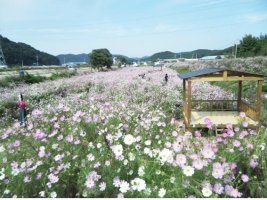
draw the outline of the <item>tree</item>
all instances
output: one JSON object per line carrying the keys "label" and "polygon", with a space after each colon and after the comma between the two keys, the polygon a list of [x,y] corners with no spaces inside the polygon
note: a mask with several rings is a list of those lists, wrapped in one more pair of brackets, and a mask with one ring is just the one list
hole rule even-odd
{"label": "tree", "polygon": [[111,68],[111,66],[113,63],[112,55],[111,54],[108,49],[95,49],[91,52],[90,56],[91,60],[91,64],[93,68],[100,68],[102,69],[105,65],[107,68]]}
{"label": "tree", "polygon": [[257,38],[252,36],[253,35],[246,35],[245,38],[244,36],[240,42],[239,49],[239,56],[244,57],[254,56],[257,55],[260,49],[259,43]]}
{"label": "tree", "polygon": [[118,66],[120,67],[121,66],[129,63],[126,58],[126,57],[119,55],[117,57],[116,55],[118,62]]}

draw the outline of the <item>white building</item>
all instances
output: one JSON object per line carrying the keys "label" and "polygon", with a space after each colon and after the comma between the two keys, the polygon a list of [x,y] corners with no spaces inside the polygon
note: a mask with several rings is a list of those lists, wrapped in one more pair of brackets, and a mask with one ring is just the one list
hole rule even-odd
{"label": "white building", "polygon": [[205,56],[199,59],[202,60],[213,60],[222,59],[226,57],[223,55],[216,55],[212,56]]}

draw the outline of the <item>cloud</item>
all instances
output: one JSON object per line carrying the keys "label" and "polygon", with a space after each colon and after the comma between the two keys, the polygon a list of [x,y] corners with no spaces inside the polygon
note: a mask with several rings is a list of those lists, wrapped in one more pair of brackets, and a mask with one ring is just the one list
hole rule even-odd
{"label": "cloud", "polygon": [[243,16],[243,18],[246,22],[251,23],[256,23],[260,22],[265,21],[267,20],[267,13],[254,13],[256,14],[251,14]]}

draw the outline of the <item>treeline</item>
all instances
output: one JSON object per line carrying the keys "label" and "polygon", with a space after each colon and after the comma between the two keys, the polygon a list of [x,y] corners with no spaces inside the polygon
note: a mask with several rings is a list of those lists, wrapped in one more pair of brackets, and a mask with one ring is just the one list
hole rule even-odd
{"label": "treeline", "polygon": [[242,40],[240,40],[240,43],[237,48],[237,57],[246,57],[263,56],[267,56],[267,35],[265,34],[266,35],[261,35],[258,37],[253,36],[251,35],[247,35],[242,38]]}
{"label": "treeline", "polygon": [[54,56],[49,54],[35,49],[29,45],[19,42],[18,43],[11,41],[7,38],[3,37],[0,34],[0,44],[1,44],[5,59],[7,65],[10,66],[14,66],[19,65],[19,66],[23,65],[30,66],[37,65],[37,55],[38,57],[38,64],[39,66],[46,65],[59,65],[60,63],[58,58]]}

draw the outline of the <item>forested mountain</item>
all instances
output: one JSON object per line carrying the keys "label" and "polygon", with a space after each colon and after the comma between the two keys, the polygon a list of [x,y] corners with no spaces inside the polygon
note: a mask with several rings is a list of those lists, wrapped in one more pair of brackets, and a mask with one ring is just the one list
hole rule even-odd
{"label": "forested mountain", "polygon": [[213,50],[203,49],[200,49],[196,50],[188,52],[184,52],[176,53],[169,51],[167,51],[156,53],[151,56],[144,59],[145,60],[151,61],[155,61],[159,59],[166,59],[183,58],[200,58],[204,56],[219,55],[225,54],[227,52],[224,50]]}
{"label": "forested mountain", "polygon": [[58,59],[60,60],[60,64],[62,64],[72,62],[84,62],[88,63],[90,60],[89,56],[88,55],[88,54],[83,53],[81,54],[63,54],[57,55]]}
{"label": "forested mountain", "polygon": [[[57,55],[58,59],[60,60],[60,64],[62,64],[72,62],[84,62],[88,63],[90,62],[90,58],[89,54],[81,53],[83,54],[63,54]],[[115,57],[118,59],[126,58],[125,59],[128,63],[131,62],[135,61],[135,59],[131,58],[128,57],[123,55],[118,54],[114,54],[112,55],[113,59]]]}
{"label": "forested mountain", "polygon": [[28,66],[36,65],[37,61],[37,55],[38,57],[38,62],[39,66],[46,65],[59,65],[59,61],[57,57],[54,56],[44,52],[39,51],[27,44],[19,42],[17,43],[12,41],[7,38],[3,37],[0,34],[0,41],[6,62],[8,66],[17,65],[22,65],[22,61],[24,66],[25,65],[30,65]]}

